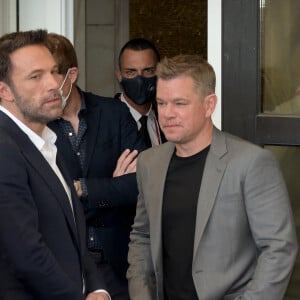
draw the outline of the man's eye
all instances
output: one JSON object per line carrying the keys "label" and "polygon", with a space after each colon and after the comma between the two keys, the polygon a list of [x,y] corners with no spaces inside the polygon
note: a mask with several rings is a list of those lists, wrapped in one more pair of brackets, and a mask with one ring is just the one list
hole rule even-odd
{"label": "man's eye", "polygon": [[155,69],[151,68],[152,69],[147,69],[143,70],[143,75],[147,77],[153,76],[155,73]]}
{"label": "man's eye", "polygon": [[127,76],[128,75],[132,75],[135,74],[135,71],[131,70],[130,70],[126,71]]}
{"label": "man's eye", "polygon": [[150,74],[154,73],[154,70],[152,69],[148,69],[143,72]]}

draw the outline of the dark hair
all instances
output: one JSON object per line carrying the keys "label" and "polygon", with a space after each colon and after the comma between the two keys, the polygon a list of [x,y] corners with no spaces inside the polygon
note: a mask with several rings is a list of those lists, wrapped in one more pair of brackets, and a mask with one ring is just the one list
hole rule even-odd
{"label": "dark hair", "polygon": [[10,84],[10,76],[12,69],[12,65],[10,55],[15,51],[26,46],[33,45],[43,45],[47,48],[47,30],[38,29],[38,30],[23,31],[10,33],[3,35],[0,39],[0,80]]}
{"label": "dark hair", "polygon": [[76,52],[72,44],[65,36],[54,33],[49,33],[48,36],[48,42],[50,51],[52,54],[55,60],[58,65],[58,69],[59,73],[64,75],[67,73],[68,69],[74,67],[78,67],[78,62]]}
{"label": "dark hair", "polygon": [[138,51],[150,49],[154,52],[157,58],[157,61],[160,61],[160,55],[158,50],[152,42],[143,38],[136,38],[128,41],[121,49],[119,55],[119,67],[121,70],[121,57],[123,53],[126,49],[135,50],[133,51]]}

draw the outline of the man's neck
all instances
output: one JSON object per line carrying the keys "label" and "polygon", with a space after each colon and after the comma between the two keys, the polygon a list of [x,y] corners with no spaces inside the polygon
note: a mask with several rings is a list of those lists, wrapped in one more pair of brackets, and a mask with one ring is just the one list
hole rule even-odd
{"label": "man's neck", "polygon": [[69,98],[67,101],[67,103],[63,111],[62,118],[68,120],[78,116],[78,114],[81,108],[82,103],[81,102],[81,97],[79,92],[77,88],[75,87],[73,87]]}
{"label": "man's neck", "polygon": [[77,88],[73,86],[69,99],[67,100],[67,104],[64,109],[62,116],[63,119],[70,122],[76,135],[77,135],[78,131],[79,123],[79,117],[78,115],[80,111],[82,105],[81,100],[81,96]]}

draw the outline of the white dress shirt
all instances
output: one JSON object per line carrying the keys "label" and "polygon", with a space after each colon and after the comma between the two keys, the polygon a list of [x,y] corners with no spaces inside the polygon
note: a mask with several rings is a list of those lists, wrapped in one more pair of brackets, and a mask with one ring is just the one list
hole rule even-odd
{"label": "white dress shirt", "polygon": [[41,137],[33,131],[6,109],[0,105],[0,110],[4,113],[15,122],[18,127],[25,133],[47,161],[61,182],[67,194],[72,209],[73,211],[70,188],[67,184],[56,163],[57,148],[55,143],[57,136],[52,130],[47,127],[43,130],[42,137]]}
{"label": "white dress shirt", "polygon": [[[161,144],[161,140],[159,126],[156,116],[151,106],[149,110],[146,115],[148,116],[147,121],[147,127],[151,141],[152,145],[157,145]],[[129,105],[124,96],[121,92],[120,100],[125,103],[128,107],[130,111],[131,114],[135,120],[137,124],[138,128],[139,131],[141,127],[141,123],[139,121],[142,115],[136,109]]]}

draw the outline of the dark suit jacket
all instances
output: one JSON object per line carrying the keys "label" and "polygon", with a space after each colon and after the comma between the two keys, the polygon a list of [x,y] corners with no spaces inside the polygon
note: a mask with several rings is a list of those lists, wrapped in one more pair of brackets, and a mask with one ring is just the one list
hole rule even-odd
{"label": "dark suit jacket", "polygon": [[87,290],[102,288],[100,277],[93,276],[96,270],[85,253],[85,225],[81,206],[76,197],[72,183],[58,157],[57,164],[71,189],[72,194],[74,215],[73,215],[67,195],[60,181],[42,155],[24,132],[8,117],[0,111],[0,164],[1,168],[0,177],[0,300],[22,300],[33,299],[44,300],[49,299],[54,300],[83,300],[82,289],[82,275],[84,276]]}
{"label": "dark suit jacket", "polygon": [[106,98],[83,92],[86,105],[86,112],[85,118],[87,123],[86,140],[87,147],[86,152],[86,159],[83,172],[80,171],[78,159],[72,148],[68,139],[65,135],[59,124],[59,120],[49,124],[50,128],[55,131],[58,137],[57,142],[57,146],[64,159],[73,179],[82,178],[86,179],[88,191],[88,201],[84,203],[87,223],[88,227],[93,227],[101,241],[105,259],[114,267],[115,271],[121,277],[125,279],[125,275],[127,268],[127,259],[129,236],[135,213],[137,197],[137,187],[135,174],[124,175],[116,178],[112,177],[118,158],[125,149],[136,149],[140,151],[146,148],[143,143],[138,137],[138,133],[136,124],[127,107],[124,103],[116,101],[110,98]]}
{"label": "dark suit jacket", "polygon": [[[158,117],[157,104],[155,99],[151,101],[152,103],[152,108],[156,117],[157,121],[158,119]],[[161,141],[161,143],[165,143],[167,141],[163,132],[160,127],[159,125],[159,130]],[[119,100],[121,100],[121,95],[123,94],[119,93],[117,93],[114,95],[114,99]]]}

